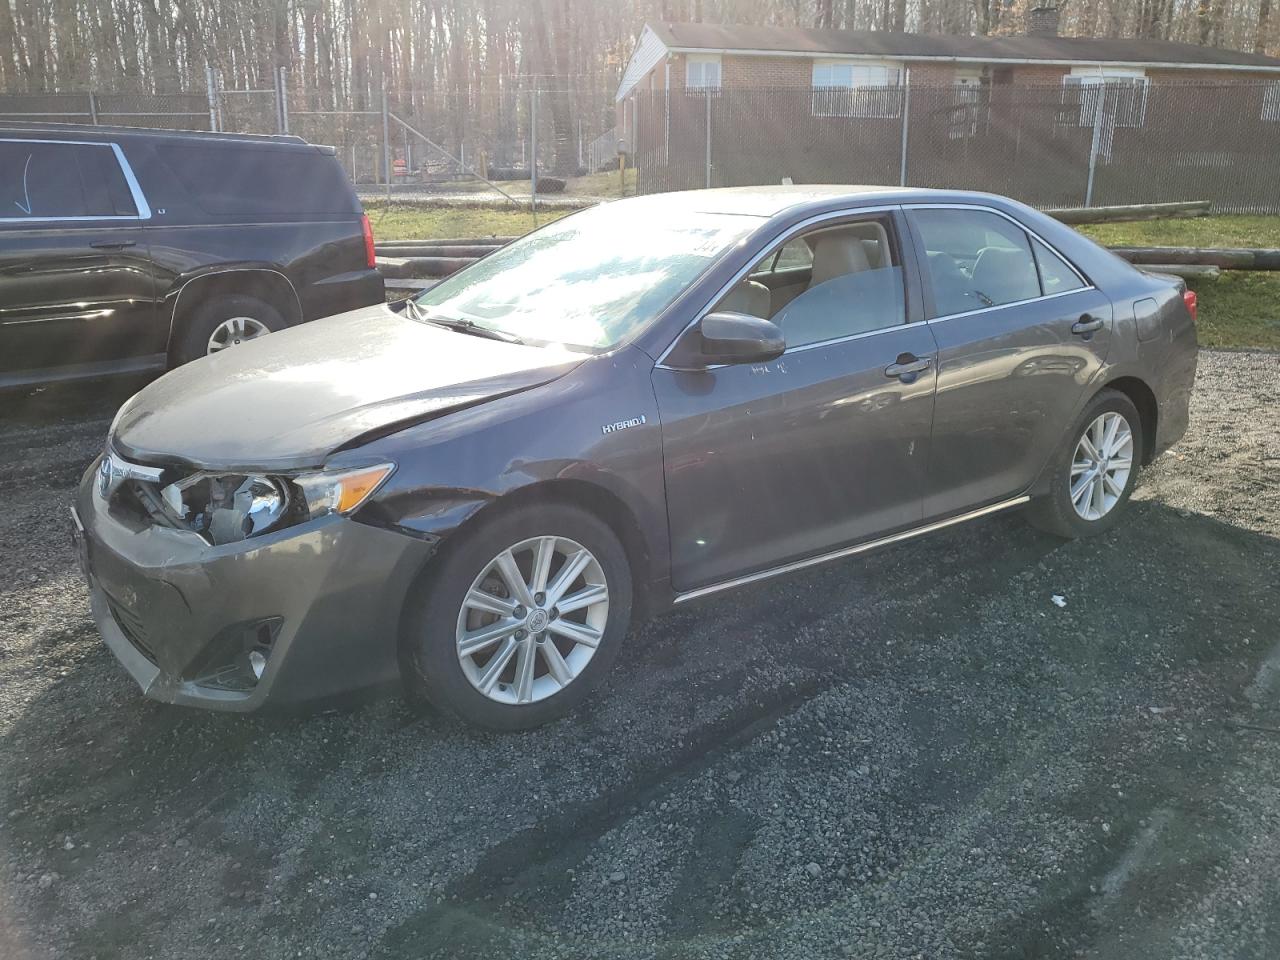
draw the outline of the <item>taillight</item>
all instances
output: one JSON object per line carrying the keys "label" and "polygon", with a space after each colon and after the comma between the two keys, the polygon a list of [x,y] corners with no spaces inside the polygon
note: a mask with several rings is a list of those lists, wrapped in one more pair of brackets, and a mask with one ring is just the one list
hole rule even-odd
{"label": "taillight", "polygon": [[1193,322],[1197,321],[1198,298],[1195,291],[1188,289],[1183,291],[1183,299],[1186,307],[1192,318]]}
{"label": "taillight", "polygon": [[376,255],[374,239],[370,221],[367,214],[361,214],[362,229],[365,247],[367,267],[371,269],[376,266]]}

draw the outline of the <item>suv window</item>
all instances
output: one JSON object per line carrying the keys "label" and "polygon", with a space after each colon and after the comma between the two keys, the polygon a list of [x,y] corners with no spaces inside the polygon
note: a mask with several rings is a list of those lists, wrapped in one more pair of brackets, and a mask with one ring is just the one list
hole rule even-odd
{"label": "suv window", "polygon": [[[905,323],[903,275],[897,245],[893,240],[891,219],[876,218],[813,229],[768,252],[748,273],[749,279],[742,281],[719,302],[715,309],[740,312],[773,320],[780,327],[788,348],[837,339]],[[803,289],[792,297],[782,289],[772,289],[765,283],[771,270],[797,272]]]}
{"label": "suv window", "polygon": [[264,214],[351,214],[357,212],[350,183],[336,158],[315,149],[282,149],[268,145],[234,145],[216,144],[187,145],[168,144],[157,146],[157,153],[178,179],[196,205],[209,214],[227,216],[258,216]]}
{"label": "suv window", "polygon": [[935,303],[935,316],[944,316],[1037,298],[1042,295],[1036,264],[1026,231],[996,214],[973,210],[923,209],[912,211],[912,221],[927,255],[928,272]]}
{"label": "suv window", "polygon": [[86,218],[137,215],[132,198],[114,152],[108,144],[81,144],[10,140],[0,142],[0,219],[19,218]]}

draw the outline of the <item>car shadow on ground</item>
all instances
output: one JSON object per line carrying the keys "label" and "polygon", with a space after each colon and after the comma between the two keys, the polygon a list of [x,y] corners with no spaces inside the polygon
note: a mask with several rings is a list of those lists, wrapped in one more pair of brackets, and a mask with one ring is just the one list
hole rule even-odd
{"label": "car shadow on ground", "polygon": [[[96,638],[76,573],[57,564],[66,613],[59,627],[34,641],[55,679],[22,705],[0,747],[5,885],[22,891],[34,932],[79,955],[235,956],[239,946],[265,958],[306,950],[336,956],[686,956],[722,950],[733,956],[840,955],[841,950],[921,950],[927,955],[1067,955],[1091,945],[1114,944],[1104,955],[1137,956],[1115,930],[1132,929],[1153,957],[1179,912],[1207,890],[1234,847],[1235,812],[1219,794],[1251,743],[1225,724],[1252,709],[1243,694],[1280,631],[1272,574],[1280,565],[1280,541],[1153,502],[1137,502],[1118,528],[1097,540],[1061,543],[1004,516],[680,610],[635,629],[606,687],[574,715],[538,731],[496,736],[389,701],[302,716],[222,716],[144,702]],[[1117,864],[1145,841],[1147,851],[1115,879]],[[1159,823],[1161,856],[1143,839]]]}

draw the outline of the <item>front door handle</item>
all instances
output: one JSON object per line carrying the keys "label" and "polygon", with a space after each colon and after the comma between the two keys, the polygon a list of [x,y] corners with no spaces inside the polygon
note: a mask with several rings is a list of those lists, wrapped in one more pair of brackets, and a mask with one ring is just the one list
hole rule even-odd
{"label": "front door handle", "polygon": [[91,247],[97,249],[122,249],[135,246],[137,242],[130,240],[102,240],[89,243]]}
{"label": "front door handle", "polygon": [[1073,334],[1086,337],[1099,330],[1103,327],[1104,321],[1100,318],[1092,316],[1088,314],[1084,314],[1072,325],[1071,330]]}
{"label": "front door handle", "polygon": [[886,367],[884,372],[886,377],[899,379],[905,383],[911,383],[915,381],[918,375],[928,369],[932,364],[932,357],[919,358],[909,352],[898,355],[896,362]]}

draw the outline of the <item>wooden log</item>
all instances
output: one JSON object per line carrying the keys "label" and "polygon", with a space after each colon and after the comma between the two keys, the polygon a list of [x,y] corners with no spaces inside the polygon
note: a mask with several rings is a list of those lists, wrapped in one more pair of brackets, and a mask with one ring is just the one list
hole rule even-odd
{"label": "wooden log", "polygon": [[1221,268],[1213,265],[1167,264],[1140,264],[1140,269],[1146,272],[1167,274],[1180,277],[1187,280],[1208,279],[1218,279],[1221,275]]}
{"label": "wooden log", "polygon": [[1158,219],[1202,217],[1209,214],[1211,203],[1207,200],[1200,201],[1078,208],[1066,208],[1044,212],[1064,223],[1072,225],[1117,222],[1127,222]]}
{"label": "wooden log", "polygon": [[498,237],[429,239],[410,239],[376,240],[376,246],[390,249],[409,246],[426,247],[466,245],[471,246],[502,246],[518,238],[514,237]]}
{"label": "wooden log", "polygon": [[423,279],[417,278],[386,279],[385,286],[388,291],[402,292],[408,295],[429,289],[440,282],[440,278]]}
{"label": "wooden log", "polygon": [[475,259],[486,256],[502,247],[499,246],[471,245],[440,245],[436,246],[420,245],[410,245],[387,247],[375,245],[375,253],[398,258],[413,257],[458,257]]}
{"label": "wooden log", "polygon": [[428,257],[376,257],[376,266],[385,278],[409,278],[442,277],[447,276],[475,262],[474,258]]}
{"label": "wooden log", "polygon": [[1254,248],[1220,248],[1142,247],[1119,246],[1109,248],[1112,252],[1134,264],[1164,264],[1209,265],[1227,269],[1265,271],[1280,270],[1280,249]]}

